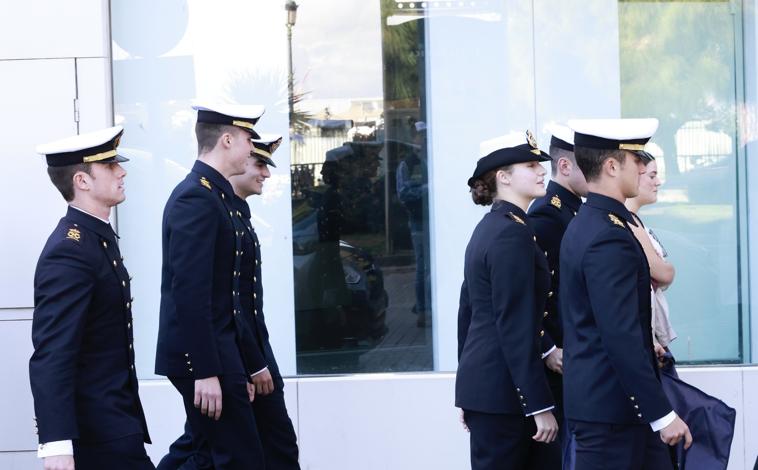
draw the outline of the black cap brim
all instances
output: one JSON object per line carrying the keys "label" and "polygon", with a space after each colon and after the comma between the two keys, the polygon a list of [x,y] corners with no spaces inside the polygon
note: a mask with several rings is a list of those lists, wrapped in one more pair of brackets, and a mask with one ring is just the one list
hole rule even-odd
{"label": "black cap brim", "polygon": [[276,166],[272,159],[268,157],[261,155],[257,153],[252,153],[251,157],[257,158],[259,160],[263,162],[269,166],[276,168]]}
{"label": "black cap brim", "polygon": [[129,161],[129,158],[123,156],[118,154],[114,156],[106,159],[93,162],[91,163],[120,163]]}
{"label": "black cap brim", "polygon": [[262,137],[253,129],[248,128],[239,126],[234,126],[237,127],[248,132],[254,139],[259,139]]}
{"label": "black cap brim", "polygon": [[655,157],[651,154],[643,150],[639,151],[635,151],[634,153],[640,158],[643,163],[647,164],[655,160]]}
{"label": "black cap brim", "polygon": [[468,186],[473,187],[475,181],[488,172],[495,169],[514,164],[530,162],[534,161],[539,162],[546,162],[552,160],[548,154],[526,144],[522,144],[515,147],[511,147],[499,149],[492,152],[486,156],[479,159],[476,168],[472,177],[468,179]]}

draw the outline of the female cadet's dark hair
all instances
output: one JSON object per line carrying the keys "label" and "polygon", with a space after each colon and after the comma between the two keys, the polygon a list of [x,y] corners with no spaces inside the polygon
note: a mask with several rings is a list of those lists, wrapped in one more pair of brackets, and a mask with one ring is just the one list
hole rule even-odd
{"label": "female cadet's dark hair", "polygon": [[71,202],[74,198],[73,176],[80,171],[85,173],[91,176],[91,167],[92,163],[81,163],[79,164],[55,167],[48,167],[47,171],[51,181],[61,194],[66,202]]}
{"label": "female cadet's dark hair", "polygon": [[509,165],[491,170],[474,181],[470,191],[473,202],[478,205],[487,206],[491,205],[497,193],[496,175],[498,171],[502,170],[506,171],[510,171],[510,165]]}

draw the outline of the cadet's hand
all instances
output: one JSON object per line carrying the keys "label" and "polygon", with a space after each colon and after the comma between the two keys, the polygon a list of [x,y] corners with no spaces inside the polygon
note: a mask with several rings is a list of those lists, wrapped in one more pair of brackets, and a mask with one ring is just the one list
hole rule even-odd
{"label": "cadet's hand", "polygon": [[562,362],[563,352],[562,348],[556,348],[544,359],[546,366],[551,370],[557,373],[562,374]]}
{"label": "cadet's hand", "polygon": [[255,387],[255,393],[262,395],[268,395],[274,391],[274,386],[272,377],[268,369],[264,369],[263,371],[251,377],[252,383]]}
{"label": "cadet's hand", "polygon": [[674,446],[680,442],[683,437],[685,440],[684,449],[689,449],[693,440],[689,429],[685,422],[677,416],[674,421],[664,428],[660,430],[660,437],[662,441],[670,446]]}
{"label": "cadet's hand", "polygon": [[246,383],[246,386],[249,399],[250,402],[253,402],[255,397],[255,386],[251,383]]}
{"label": "cadet's hand", "polygon": [[558,431],[558,424],[551,411],[547,411],[540,413],[533,416],[537,429],[537,433],[532,437],[535,441],[547,443],[555,441]]}
{"label": "cadet's hand", "polygon": [[656,343],[654,345],[654,350],[657,358],[660,359],[666,352],[664,348],[660,344]]}
{"label": "cadet's hand", "polygon": [[465,414],[463,409],[459,409],[460,414],[459,418],[462,425],[465,431],[470,432],[470,429],[469,429],[465,420]]}
{"label": "cadet's hand", "polygon": [[58,456],[50,456],[44,458],[44,470],[75,470],[74,457],[70,455],[60,455]]}
{"label": "cadet's hand", "polygon": [[222,410],[222,394],[219,380],[216,376],[207,378],[195,380],[194,402],[194,406],[200,409],[202,414],[216,420],[220,418]]}

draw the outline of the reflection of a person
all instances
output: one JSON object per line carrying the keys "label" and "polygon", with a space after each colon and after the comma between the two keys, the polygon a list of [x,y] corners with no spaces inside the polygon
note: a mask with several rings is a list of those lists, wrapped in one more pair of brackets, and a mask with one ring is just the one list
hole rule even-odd
{"label": "reflection of a person", "polygon": [[341,168],[340,192],[343,197],[343,227],[344,233],[382,233],[384,225],[384,186],[382,178],[378,173],[380,162],[379,154],[384,144],[373,141],[362,141],[360,142],[347,142],[334,151],[344,152],[345,158],[341,160],[339,164]]}
{"label": "reflection of a person", "polygon": [[318,267],[315,271],[319,275],[321,299],[320,307],[329,313],[327,317],[329,324],[333,321],[342,323],[339,317],[342,308],[350,303],[350,295],[345,282],[345,275],[340,254],[340,239],[344,219],[343,210],[343,201],[340,189],[344,169],[341,163],[350,153],[349,147],[343,146],[328,151],[321,172],[322,180],[326,188],[317,207],[317,218],[318,240],[315,259]]}
{"label": "reflection of a person", "polygon": [[410,234],[415,256],[416,273],[415,278],[415,303],[413,310],[417,315],[417,324],[420,328],[426,325],[426,314],[429,306],[428,298],[429,272],[427,268],[428,258],[428,247],[426,234],[424,228],[424,217],[428,194],[428,177],[426,159],[426,124],[420,120],[413,125],[412,132],[414,139],[414,144],[418,146],[418,151],[409,152],[403,161],[399,163],[396,172],[396,189],[398,197],[408,214]]}

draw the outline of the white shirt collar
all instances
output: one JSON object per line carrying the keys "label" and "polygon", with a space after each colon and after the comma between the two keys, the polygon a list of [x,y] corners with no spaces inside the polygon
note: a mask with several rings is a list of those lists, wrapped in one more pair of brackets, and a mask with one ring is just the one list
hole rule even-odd
{"label": "white shirt collar", "polygon": [[89,215],[109,225],[110,225],[110,221],[106,219],[103,219],[88,212],[71,204],[69,204],[69,208],[70,207],[88,215]]}

